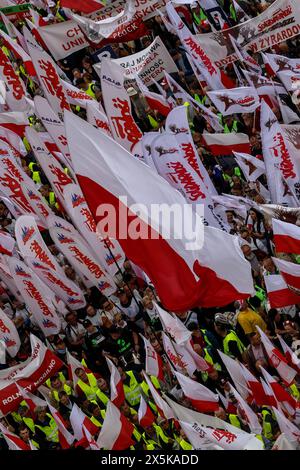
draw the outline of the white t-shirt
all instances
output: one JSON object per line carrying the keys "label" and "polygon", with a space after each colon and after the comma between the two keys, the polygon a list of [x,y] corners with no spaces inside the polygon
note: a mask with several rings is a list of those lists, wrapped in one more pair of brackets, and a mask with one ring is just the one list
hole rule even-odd
{"label": "white t-shirt", "polygon": [[93,325],[97,326],[101,326],[102,324],[102,316],[100,311],[98,310],[97,310],[95,315],[93,316],[86,315],[85,319],[88,320],[90,320]]}

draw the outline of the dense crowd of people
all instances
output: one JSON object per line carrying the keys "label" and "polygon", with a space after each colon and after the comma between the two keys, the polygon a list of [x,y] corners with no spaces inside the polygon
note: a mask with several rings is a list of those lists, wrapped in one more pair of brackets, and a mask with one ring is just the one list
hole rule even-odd
{"label": "dense crowd of people", "polygon": [[[151,381],[156,390],[189,409],[199,411],[184,394],[174,372],[180,362],[180,355],[171,360],[164,347],[163,332],[168,335],[157,306],[164,308],[150,279],[127,258],[115,277],[116,291],[107,298],[95,287],[86,287],[84,280],[52,241],[47,230],[42,230],[43,238],[64,274],[82,290],[87,305],[77,310],[65,309],[59,334],[46,337],[35,321],[30,308],[12,293],[1,277],[0,307],[16,326],[21,342],[20,349],[14,358],[7,353],[0,366],[2,371],[22,363],[31,356],[30,335],[34,334],[64,363],[63,368],[49,379],[40,390],[33,392],[41,399],[47,398],[63,419],[67,430],[73,434],[70,416],[75,403],[96,427],[92,438],[96,441],[105,420],[106,408],[111,396],[111,372],[107,359],[111,360],[120,373],[125,399],[118,409],[133,425],[132,441],[128,449],[159,450],[190,450],[195,448],[176,419],[167,419],[159,408],[143,375],[147,353],[143,337],[149,340],[156,353],[163,359],[164,380],[151,375]],[[273,260],[274,256],[296,264],[300,263],[300,253],[281,254],[276,252],[270,214],[263,208],[271,202],[266,176],[262,175],[254,182],[248,181],[233,155],[213,155],[201,135],[215,132],[201,112],[179,97],[175,99],[165,78],[159,82],[167,97],[174,98],[176,105],[186,104],[190,129],[199,155],[221,199],[215,198],[215,210],[223,215],[231,234],[237,237],[244,257],[251,265],[255,294],[246,300],[238,300],[224,307],[206,308],[200,307],[176,313],[177,318],[189,332],[194,353],[203,358],[208,366],[207,370],[195,370],[191,379],[219,395],[218,409],[207,413],[245,432],[252,433],[247,413],[231,390],[237,384],[218,351],[244,365],[259,382],[263,379],[262,368],[270,374],[276,382],[293,400],[294,406],[281,409],[283,415],[299,429],[300,389],[300,303],[280,308],[272,308],[266,290],[265,278],[280,273]],[[113,57],[125,57],[145,49],[157,37],[161,38],[179,70],[173,77],[190,96],[216,114],[216,110],[194,74],[178,37],[170,33],[158,14],[145,22],[149,35],[124,43],[109,43]],[[36,406],[33,411],[24,398],[14,411],[0,418],[1,425],[35,449],[62,449],[56,421],[48,406]],[[64,79],[96,100],[104,107],[101,84],[93,66],[96,62],[99,47],[90,46],[56,62]],[[249,135],[251,155],[263,162],[263,155],[259,118],[257,112],[249,114],[238,114],[218,117],[224,133],[243,133]],[[28,141],[23,139],[28,154],[21,157],[22,168],[33,181],[53,213],[71,222],[34,155]],[[258,403],[250,392],[246,403],[256,415],[261,426],[261,433],[257,435],[266,450],[272,449],[278,437],[284,433],[270,403]],[[133,85],[127,90],[131,100],[133,117],[143,133],[160,130],[165,124],[165,116],[150,108],[142,94]],[[284,381],[271,359],[257,327],[264,333],[276,349],[284,355],[281,338],[296,358],[289,365],[298,363],[297,374],[289,385]],[[220,1],[231,27],[239,23],[237,4],[251,19],[272,5],[272,0],[238,1]],[[181,17],[193,34],[206,33],[214,29],[199,1],[181,6]],[[28,97],[44,94],[41,87],[27,75],[22,63],[0,39],[3,52],[8,56],[26,86]],[[35,7],[46,25],[69,20],[58,1],[50,1],[45,9]],[[299,58],[299,35],[266,50],[290,58]],[[4,198],[0,203],[0,228],[15,238],[15,218]],[[298,210],[279,207],[273,217],[290,222],[297,227]],[[139,418],[141,399],[145,401],[154,417],[152,424],[142,425]],[[233,65],[224,69],[235,87],[245,85]],[[36,113],[29,116],[30,125],[39,132],[46,131]],[[85,438],[72,442],[70,449],[89,449],[89,442]],[[72,104],[72,111],[86,121],[86,110]],[[300,121],[300,108],[289,99],[288,105],[296,113]],[[270,101],[273,111],[282,123],[280,108]],[[81,364],[70,372],[70,355]],[[0,443],[2,451],[10,446],[2,433]],[[252,56],[264,68],[261,53]],[[16,21],[15,26],[22,32],[23,21]],[[181,373],[187,374],[186,365],[181,365]],[[150,89],[159,92],[154,84]]]}

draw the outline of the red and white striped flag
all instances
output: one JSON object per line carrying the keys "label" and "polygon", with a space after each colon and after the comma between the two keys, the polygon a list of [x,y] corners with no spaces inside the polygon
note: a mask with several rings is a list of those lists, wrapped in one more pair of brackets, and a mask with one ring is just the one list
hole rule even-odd
{"label": "red and white striped flag", "polygon": [[171,336],[176,343],[181,344],[185,342],[190,339],[191,333],[179,319],[176,315],[171,315],[157,304],[155,302],[155,307],[160,317],[163,326],[165,331]]}
{"label": "red and white striped flag", "polygon": [[296,370],[299,375],[300,373],[300,360],[294,352],[286,343],[283,338],[279,335],[277,335],[277,337],[281,345],[283,351],[288,360],[289,363],[292,368]]}
{"label": "red and white striped flag", "polygon": [[275,395],[272,389],[268,383],[261,378],[260,377],[260,381],[264,391],[266,398],[265,405],[279,407],[279,405]]}
{"label": "red and white striped flag", "polygon": [[149,387],[152,396],[158,409],[160,415],[168,419],[174,418],[174,414],[172,410],[166,402],[157,391],[153,385],[150,379],[144,371],[143,370],[143,374],[146,381]]}
{"label": "red and white striped flag", "polygon": [[290,289],[281,274],[279,274],[264,276],[264,280],[271,308],[280,308],[293,305],[300,303],[300,295],[297,294]]}
{"label": "red and white striped flag", "polygon": [[69,449],[73,442],[74,442],[75,438],[66,428],[66,424],[63,419],[59,412],[48,402],[48,407],[52,416],[56,423],[58,429],[59,441],[62,448],[63,449]]}
{"label": "red and white striped flag", "polygon": [[77,382],[78,382],[79,378],[76,376],[75,371],[78,367],[79,368],[83,369],[86,373],[90,373],[91,371],[85,368],[83,364],[81,363],[67,350],[67,359],[69,374],[70,379],[73,381],[74,389],[75,390]]}
{"label": "red and white striped flag", "polygon": [[0,430],[7,444],[8,444],[9,450],[23,450],[28,451],[30,450],[30,446],[23,441],[20,437],[11,432],[0,423]]}
{"label": "red and white striped flag", "polygon": [[248,135],[241,133],[237,133],[233,132],[227,134],[219,133],[211,134],[207,133],[203,133],[202,137],[206,146],[208,147],[212,154],[216,156],[225,155],[230,155],[234,152],[243,153],[251,153],[250,143]]}
{"label": "red and white striped flag", "polygon": [[21,59],[26,69],[30,76],[35,77],[36,75],[35,67],[34,66],[30,56],[25,52],[23,48],[17,44],[14,40],[2,30],[0,30],[0,37],[1,35],[4,42],[4,43],[9,50],[12,50],[17,59]]}
{"label": "red and white striped flag", "polygon": [[85,437],[83,427],[85,427],[91,435],[95,435],[98,432],[99,428],[91,421],[89,417],[87,417],[83,411],[74,403],[72,409],[69,419],[74,433],[74,437],[79,441],[83,438]]}
{"label": "red and white striped flag", "polygon": [[146,85],[139,78],[136,74],[135,79],[140,90],[143,96],[145,97],[148,104],[150,108],[156,110],[162,115],[166,117],[169,113],[171,111],[171,107],[166,98],[160,94],[154,92],[150,92]]}
{"label": "red and white striped flag", "polygon": [[146,373],[151,376],[151,375],[156,377],[160,380],[164,381],[163,363],[162,359],[158,353],[157,353],[149,340],[147,339],[142,335],[140,335],[142,338],[144,342],[145,351],[146,355],[145,366]]}
{"label": "red and white striped flag", "polygon": [[275,379],[261,366],[260,367],[261,371],[264,378],[267,384],[270,386],[273,391],[275,396],[279,403],[283,402],[284,403],[288,403],[294,410],[296,407],[296,401]]}
{"label": "red and white striped flag", "polygon": [[121,376],[117,368],[112,361],[108,358],[106,358],[107,362],[110,372],[110,387],[111,395],[110,399],[112,403],[118,407],[119,407],[123,404],[125,399],[125,395],[122,381]]}
{"label": "red and white striped flag", "polygon": [[194,408],[198,411],[206,413],[210,413],[218,410],[219,406],[219,399],[218,394],[213,393],[213,392],[203,385],[185,376],[178,372],[174,372],[175,376],[176,376],[185,396],[190,400]]}
{"label": "red and white striped flag", "polygon": [[129,449],[130,446],[135,444],[135,441],[133,441],[132,436],[134,430],[134,426],[118,409],[110,400],[107,405],[106,413],[104,421],[99,435],[97,441],[97,445],[101,448],[108,450],[124,450]]}
{"label": "red and white striped flag", "polygon": [[20,137],[24,137],[25,130],[28,125],[29,127],[29,122],[27,118],[25,113],[21,112],[8,112],[4,113],[0,113],[0,129],[3,128],[7,129],[12,132],[16,134]]}
{"label": "red and white striped flag", "polygon": [[280,220],[272,218],[273,233],[274,235],[273,241],[277,252],[300,254],[300,227],[294,224],[284,222]]}
{"label": "red and white striped flag", "polygon": [[155,417],[151,410],[150,406],[147,403],[143,397],[144,396],[141,396],[140,403],[138,411],[138,416],[139,424],[143,427],[147,427],[152,425],[155,420]]}
{"label": "red and white striped flag", "polygon": [[227,355],[222,352],[218,350],[218,352],[222,360],[234,383],[236,388],[246,401],[250,394],[247,381],[244,375],[243,370],[239,361],[233,359]]}
{"label": "red and white striped flag", "polygon": [[299,296],[300,294],[300,265],[295,263],[272,257],[272,259],[275,265],[280,272],[284,279],[288,287],[291,291]]}
{"label": "red and white striped flag", "polygon": [[276,369],[281,378],[289,385],[291,384],[295,377],[296,373],[288,364],[285,358],[269,339],[263,331],[257,326],[256,327],[261,337],[261,340],[264,346],[272,366]]}

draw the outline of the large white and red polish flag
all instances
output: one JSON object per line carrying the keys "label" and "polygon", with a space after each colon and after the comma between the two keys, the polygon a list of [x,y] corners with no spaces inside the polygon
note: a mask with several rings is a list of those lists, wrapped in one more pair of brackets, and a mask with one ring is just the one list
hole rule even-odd
{"label": "large white and red polish flag", "polygon": [[298,294],[290,289],[285,280],[281,274],[272,275],[264,276],[264,280],[267,292],[268,298],[271,308],[280,308],[297,304],[300,304],[300,292],[298,296]]}
{"label": "large white and red polish flag", "polygon": [[97,11],[101,9],[105,4],[106,3],[98,0],[61,0],[60,5],[61,3],[61,7],[65,8],[69,8],[82,13],[89,14],[95,11]]}
{"label": "large white and red polish flag", "polygon": [[125,396],[122,379],[120,374],[117,368],[113,362],[108,358],[106,358],[107,363],[110,371],[110,391],[111,395],[110,399],[112,403],[118,407],[119,407],[124,403],[125,397]]}
{"label": "large white and red polish flag", "polygon": [[242,170],[247,180],[251,182],[255,182],[261,175],[265,174],[265,166],[263,162],[257,158],[247,154],[235,152],[233,152],[235,158],[238,164]]}
{"label": "large white and red polish flag", "polygon": [[136,444],[132,439],[132,435],[134,430],[134,426],[118,409],[111,401],[108,401],[107,407],[104,421],[101,430],[97,440],[97,445],[101,448],[108,450],[124,450],[129,449],[130,446]]}
{"label": "large white and red polish flag", "polygon": [[[261,366],[260,367],[261,371],[265,381],[271,388],[273,391],[275,396],[279,403],[288,403],[294,410],[296,407],[296,401],[292,395],[286,390],[283,387],[276,379],[272,376]],[[294,370],[295,374],[296,376],[296,372]]]}
{"label": "large white and red polish flag", "polygon": [[289,363],[292,368],[296,370],[299,375],[300,373],[300,360],[296,354],[294,352],[286,343],[283,338],[279,335],[277,335],[279,341],[283,351],[288,360]]}
{"label": "large white and red polish flag", "polygon": [[272,257],[272,259],[275,265],[280,272],[284,279],[289,289],[295,294],[300,295],[300,265],[287,261],[278,258]]}
{"label": "large white and red polish flag", "polygon": [[7,129],[22,138],[24,137],[25,130],[28,125],[29,127],[29,122],[24,112],[2,112],[4,113],[0,113],[0,129],[3,128]]}
{"label": "large white and red polish flag", "polygon": [[31,58],[24,49],[20,46],[19,46],[17,42],[13,41],[14,40],[2,30],[0,30],[0,35],[8,49],[13,51],[13,52],[18,59],[21,59],[27,71],[32,77],[36,77],[36,71]]}
{"label": "large white and red polish flag", "polygon": [[300,227],[294,224],[289,223],[276,219],[272,218],[273,234],[273,241],[277,252],[300,254]]}
{"label": "large white and red polish flag", "polygon": [[0,430],[9,448],[9,450],[13,450],[16,451],[21,450],[30,451],[30,446],[24,442],[21,438],[7,429],[4,425],[0,423]]}
{"label": "large white and red polish flag", "polygon": [[266,381],[261,378],[260,377],[260,382],[263,388],[266,398],[265,405],[279,407],[279,405],[273,390],[272,389],[270,385]]}
{"label": "large white and red polish flag", "polygon": [[139,423],[142,427],[146,427],[151,426],[154,422],[156,418],[152,412],[150,407],[142,396],[141,395],[140,403],[138,411],[138,417]]}
{"label": "large white and red polish flag", "polygon": [[201,412],[208,413],[218,410],[219,406],[219,399],[218,394],[213,393],[213,392],[203,385],[178,372],[174,372],[175,376],[176,376],[185,396],[191,401],[192,405],[196,410]]}
{"label": "large white and red polish flag", "polygon": [[78,441],[85,437],[83,427],[84,425],[91,435],[95,435],[99,429],[83,411],[78,407],[76,403],[73,403],[72,411],[71,411],[69,419],[73,430],[74,436]]}
{"label": "large white and red polish flag", "polygon": [[8,262],[13,277],[27,307],[30,311],[39,327],[46,337],[60,333],[61,327],[61,322],[59,316],[57,315],[55,301],[55,295],[24,262],[16,258],[10,257]]}
{"label": "large white and red polish flag", "polygon": [[239,361],[233,359],[229,356],[218,350],[220,357],[233,381],[234,385],[241,395],[246,401],[250,394],[247,380],[244,375],[243,370]]}
{"label": "large white and red polish flag", "polygon": [[64,420],[58,410],[56,410],[47,400],[48,407],[52,416],[56,423],[58,430],[59,441],[62,448],[63,449],[69,449],[74,441],[75,440],[75,436],[70,433],[67,429],[66,424]]}
{"label": "large white and red polish flag", "polygon": [[[253,283],[250,264],[243,258],[238,242],[233,236],[212,227],[204,227],[200,218],[186,203],[182,195],[157,175],[148,167],[132,157],[130,153],[110,138],[71,113],[65,113],[65,120],[68,142],[77,178],[96,223],[108,228],[108,236],[118,240],[126,255],[145,272],[155,285],[162,303],[170,310],[179,311],[199,305],[208,307],[226,305],[234,300],[249,297],[253,291]],[[166,218],[161,218],[158,210],[155,215],[152,207],[163,204],[172,207],[175,202],[182,209],[184,225],[180,221],[178,228],[166,222]],[[113,205],[115,221],[112,225],[106,218],[104,225],[104,214],[102,205],[107,203]],[[205,229],[203,247],[199,249],[199,233]],[[140,237],[136,236],[137,226]],[[181,233],[178,238],[178,229]]]}
{"label": "large white and red polish flag", "polygon": [[163,363],[161,356],[156,352],[150,341],[140,334],[144,342],[145,352],[146,353],[145,366],[146,373],[150,376],[154,376],[163,381],[164,380]]}
{"label": "large white and red polish flag", "polygon": [[172,315],[165,310],[156,303],[155,304],[155,308],[158,313],[162,323],[164,329],[171,337],[176,343],[180,344],[184,343],[191,338],[191,333],[176,315],[172,314]]}
{"label": "large white and red polish flag", "polygon": [[21,343],[20,337],[16,327],[13,321],[6,315],[4,311],[0,307],[0,341],[2,341],[7,351],[11,357],[15,357],[19,350]]}
{"label": "large white and red polish flag", "polygon": [[212,134],[208,133],[203,133],[202,137],[205,144],[209,149],[213,155],[217,156],[224,155],[230,155],[234,152],[243,153],[251,153],[250,143],[248,135],[241,133],[230,133],[226,134],[222,133],[216,133]]}
{"label": "large white and red polish flag", "polygon": [[42,341],[37,338],[32,334],[30,338],[31,344],[31,356],[23,363],[0,371],[0,412],[4,415],[15,410],[17,406],[22,400],[22,396],[17,387],[18,384],[25,389],[33,392],[50,377],[56,373],[63,365],[62,361],[51,351],[45,347]]}
{"label": "large white and red polish flag", "polygon": [[154,401],[157,407],[159,414],[167,419],[171,419],[174,418],[174,414],[172,410],[166,401],[162,398],[160,394],[155,388],[147,374],[143,371],[143,375],[146,382],[149,388]]}
{"label": "large white and red polish flag", "polygon": [[290,367],[286,359],[282,354],[274,345],[269,339],[263,331],[257,326],[256,327],[261,337],[261,340],[264,346],[271,364],[277,371],[281,378],[289,385],[291,384],[297,374],[295,370]]}

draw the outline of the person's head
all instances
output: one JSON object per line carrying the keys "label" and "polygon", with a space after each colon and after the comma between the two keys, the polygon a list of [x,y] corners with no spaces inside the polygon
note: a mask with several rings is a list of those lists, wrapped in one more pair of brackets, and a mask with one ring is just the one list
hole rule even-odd
{"label": "person's head", "polygon": [[99,388],[104,392],[109,392],[109,386],[107,381],[102,377],[100,377],[97,381]]}
{"label": "person's head", "polygon": [[39,191],[43,197],[47,198],[49,195],[50,191],[50,187],[46,184],[44,185],[42,185],[39,189]]}
{"label": "person's head", "polygon": [[44,421],[46,417],[47,409],[46,407],[39,406],[35,408],[35,415],[36,415],[38,420],[43,422]]}
{"label": "person's head", "polygon": [[207,372],[208,376],[211,380],[216,381],[219,379],[219,374],[217,370],[215,368],[211,367]]}
{"label": "person's head", "polygon": [[234,183],[231,189],[231,194],[235,196],[242,197],[243,195],[243,191],[242,187],[240,183]]}
{"label": "person's head", "polygon": [[292,321],[288,320],[283,323],[284,329],[287,333],[291,334],[295,333],[295,332],[297,329],[296,324]]}
{"label": "person's head", "polygon": [[270,321],[277,323],[279,322],[281,318],[280,314],[276,308],[271,308],[268,312],[268,317]]}
{"label": "person's head", "polygon": [[91,74],[87,72],[85,72],[82,77],[86,84],[88,85],[92,83],[93,82],[93,78]]}
{"label": "person's head", "polygon": [[114,340],[116,341],[117,340],[121,337],[121,332],[119,328],[113,327],[111,329],[110,327],[109,333],[110,337]]}
{"label": "person's head", "polygon": [[88,90],[88,88],[89,84],[85,81],[83,77],[82,77],[78,79],[77,78],[77,82],[76,84],[78,88],[84,91]]}
{"label": "person's head", "polygon": [[221,313],[216,313],[214,319],[214,328],[217,333],[221,336],[223,337],[227,335],[228,330],[230,329],[230,325],[226,317]]}
{"label": "person's head", "polygon": [[72,326],[76,326],[77,324],[77,314],[74,312],[70,312],[66,314],[65,319],[68,324]]}
{"label": "person's head", "polygon": [[56,353],[61,354],[65,354],[66,352],[66,345],[64,341],[64,340],[59,337],[54,341],[54,346]]}
{"label": "person's head", "polygon": [[76,273],[74,269],[70,266],[66,266],[64,269],[65,274],[68,279],[75,281],[76,279]]}
{"label": "person's head", "polygon": [[230,211],[226,211],[226,214],[227,222],[230,223],[234,222],[234,218],[235,214],[234,211],[228,210]]}
{"label": "person's head", "polygon": [[26,443],[28,443],[30,439],[30,431],[28,427],[24,424],[22,424],[24,423],[20,424],[18,432],[19,432],[19,437]]}
{"label": "person's head", "polygon": [[262,260],[263,267],[264,267],[266,271],[273,273],[276,271],[276,268],[274,263],[271,257],[267,257]]}
{"label": "person's head", "polygon": [[55,375],[50,378],[51,388],[58,390],[59,389],[63,386],[63,384],[58,375]]}
{"label": "person's head", "polygon": [[245,244],[241,246],[241,249],[245,257],[249,257],[250,256],[252,252],[251,247],[247,244]]}
{"label": "person's head", "polygon": [[261,343],[261,338],[258,332],[253,332],[249,334],[249,340],[251,345],[256,347],[260,345]]}
{"label": "person's head", "polygon": [[72,72],[74,79],[80,79],[82,75],[80,69],[76,68],[75,67],[72,71]]}
{"label": "person's head", "polygon": [[78,378],[84,382],[87,382],[88,381],[88,377],[84,369],[80,367],[78,367],[77,369],[76,367],[75,374]]}
{"label": "person's head", "polygon": [[130,299],[129,294],[125,289],[126,288],[122,288],[117,291],[117,295],[119,299],[122,304],[126,304]]}
{"label": "person's head", "polygon": [[92,306],[94,305],[89,304],[86,308],[86,312],[87,316],[91,318],[95,316],[97,312],[96,313],[96,309]]}
{"label": "person's head", "polygon": [[155,298],[155,296],[153,290],[149,287],[147,287],[144,292],[145,296],[147,296],[152,302]]}
{"label": "person's head", "polygon": [[89,56],[85,56],[82,60],[82,64],[83,68],[87,71],[91,71],[92,65],[93,63],[90,57]]}
{"label": "person's head", "polygon": [[96,418],[102,417],[101,416],[101,410],[97,404],[95,403],[89,403],[88,408],[90,413]]}
{"label": "person's head", "polygon": [[69,404],[70,399],[69,398],[68,394],[63,390],[58,392],[59,401],[62,405],[66,405]]}
{"label": "person's head", "polygon": [[153,307],[153,303],[151,299],[147,295],[143,297],[142,302],[143,305],[145,309],[152,309]]}
{"label": "person's head", "polygon": [[18,414],[22,417],[23,417],[27,416],[30,410],[29,409],[27,406],[20,405],[18,409]]}
{"label": "person's head", "polygon": [[125,400],[124,402],[120,407],[121,412],[127,417],[131,416],[130,415],[130,407]]}

